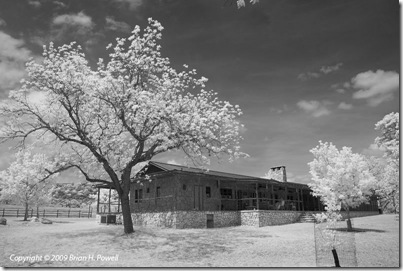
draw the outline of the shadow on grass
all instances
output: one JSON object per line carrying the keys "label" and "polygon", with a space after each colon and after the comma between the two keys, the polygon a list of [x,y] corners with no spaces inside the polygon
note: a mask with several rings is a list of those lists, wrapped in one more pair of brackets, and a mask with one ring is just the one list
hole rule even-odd
{"label": "shadow on grass", "polygon": [[331,230],[339,231],[344,232],[377,232],[382,233],[387,232],[383,230],[371,229],[357,228],[353,228],[352,231],[347,231],[347,228],[332,228]]}

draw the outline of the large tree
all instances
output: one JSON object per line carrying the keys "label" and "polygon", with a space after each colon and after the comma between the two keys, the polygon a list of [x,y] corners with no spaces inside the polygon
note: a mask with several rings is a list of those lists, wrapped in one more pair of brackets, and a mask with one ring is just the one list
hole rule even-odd
{"label": "large tree", "polygon": [[54,185],[52,178],[56,177],[54,170],[53,172],[54,164],[48,160],[46,156],[42,154],[32,154],[30,148],[26,150],[22,150],[16,153],[16,160],[12,162],[8,169],[0,172],[0,180],[2,188],[1,198],[10,200],[17,204],[22,204],[25,209],[24,220],[28,220],[28,209],[33,206],[38,207],[47,203],[50,202],[52,190]]}
{"label": "large tree", "polygon": [[108,184],[115,188],[121,200],[125,234],[133,232],[129,200],[129,193],[133,169],[137,164],[148,161],[158,154],[172,150],[181,149],[195,164],[204,164],[209,162],[211,157],[229,156],[230,160],[242,156],[239,145],[241,124],[235,119],[242,113],[239,107],[218,99],[216,92],[204,90],[207,79],[203,77],[197,78],[196,71],[185,66],[185,70],[180,72],[171,67],[169,59],[162,57],[160,41],[163,28],[159,22],[149,19],[149,23],[142,33],[139,26],[135,27],[130,38],[117,38],[108,62],[100,59],[96,70],[91,69],[80,47],[73,43],[56,48],[53,44],[44,47],[43,61],[39,63],[32,61],[27,64],[27,77],[21,89],[9,93],[10,100],[2,104],[0,110],[1,117],[9,119],[1,129],[3,139],[20,139],[22,143],[27,138],[44,141],[48,146],[52,144],[53,153],[62,156],[59,160],[62,166],[70,165],[76,167],[85,177],[87,181]]}
{"label": "large tree", "polygon": [[324,142],[319,142],[318,146],[309,151],[314,155],[314,160],[308,164],[310,167],[310,172],[313,182],[309,184],[314,196],[319,196],[321,200],[329,211],[336,212],[344,209],[347,214],[347,225],[348,231],[352,230],[350,215],[350,209],[357,207],[362,204],[368,202],[369,198],[373,193],[375,186],[375,179],[369,170],[369,166],[365,158],[361,155],[352,152],[351,148],[343,147],[340,151],[332,143]]}

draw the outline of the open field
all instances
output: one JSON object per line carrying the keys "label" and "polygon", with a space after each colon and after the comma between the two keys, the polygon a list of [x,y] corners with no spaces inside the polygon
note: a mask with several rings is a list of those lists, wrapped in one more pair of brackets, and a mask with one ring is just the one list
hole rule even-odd
{"label": "open field", "polygon": [[[244,226],[215,229],[189,229],[183,230],[135,227],[136,232],[129,236],[123,234],[123,227],[114,225],[99,225],[92,219],[86,220],[72,218],[68,219],[51,219],[57,223],[50,225],[23,222],[15,219],[8,219],[9,225],[0,227],[0,235],[5,251],[0,257],[0,266],[11,267],[128,267],[311,267],[316,267],[314,224],[304,223],[257,228]],[[399,267],[399,223],[393,214],[352,219],[355,227],[361,231],[354,233],[356,261],[358,267]],[[37,261],[16,262],[16,256],[37,256]],[[48,255],[54,259],[45,260],[45,255]],[[343,267],[342,256],[340,262]],[[111,257],[108,261],[105,257]]]}

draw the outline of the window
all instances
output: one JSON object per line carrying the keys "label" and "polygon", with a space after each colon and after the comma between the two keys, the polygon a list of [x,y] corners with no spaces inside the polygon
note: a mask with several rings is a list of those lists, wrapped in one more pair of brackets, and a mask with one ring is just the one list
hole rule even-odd
{"label": "window", "polygon": [[160,197],[161,195],[161,191],[160,187],[157,187],[156,190],[156,197]]}
{"label": "window", "polygon": [[206,196],[207,198],[211,198],[211,188],[210,187],[206,187]]}
{"label": "window", "polygon": [[142,189],[139,189],[138,196],[139,201],[140,203],[143,197],[143,193]]}
{"label": "window", "polygon": [[133,192],[135,192],[135,202],[138,203],[136,202],[141,202],[141,200],[143,197],[142,189],[137,190],[137,189]]}
{"label": "window", "polygon": [[150,188],[148,187],[147,186],[146,193],[149,193],[150,192]]}
{"label": "window", "polygon": [[183,190],[186,190],[186,184],[183,184],[183,188],[182,186]]}
{"label": "window", "polygon": [[222,198],[226,198],[231,199],[232,197],[232,189],[220,189],[221,195]]}

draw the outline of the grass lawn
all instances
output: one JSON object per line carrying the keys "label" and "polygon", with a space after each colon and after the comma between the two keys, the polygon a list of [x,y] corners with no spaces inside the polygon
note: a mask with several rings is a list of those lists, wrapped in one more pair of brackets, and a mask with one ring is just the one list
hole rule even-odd
{"label": "grass lawn", "polygon": [[[8,219],[8,225],[0,227],[0,237],[5,250],[0,257],[0,265],[5,267],[163,267],[317,267],[315,244],[314,223],[299,223],[287,225],[257,228],[244,226],[214,229],[187,229],[183,230],[135,227],[135,233],[128,236],[123,234],[123,227],[115,225],[99,225],[92,219],[51,219],[57,223],[49,225],[25,222],[15,219]],[[399,267],[399,224],[394,215],[380,215],[377,216],[353,219],[354,227],[367,230],[354,233],[356,250],[355,255],[358,267]],[[37,256],[43,258],[33,262],[16,262],[15,256]],[[44,260],[45,255],[59,255],[51,260]],[[101,257],[114,257],[107,260]],[[344,258],[340,257],[341,266]]]}

